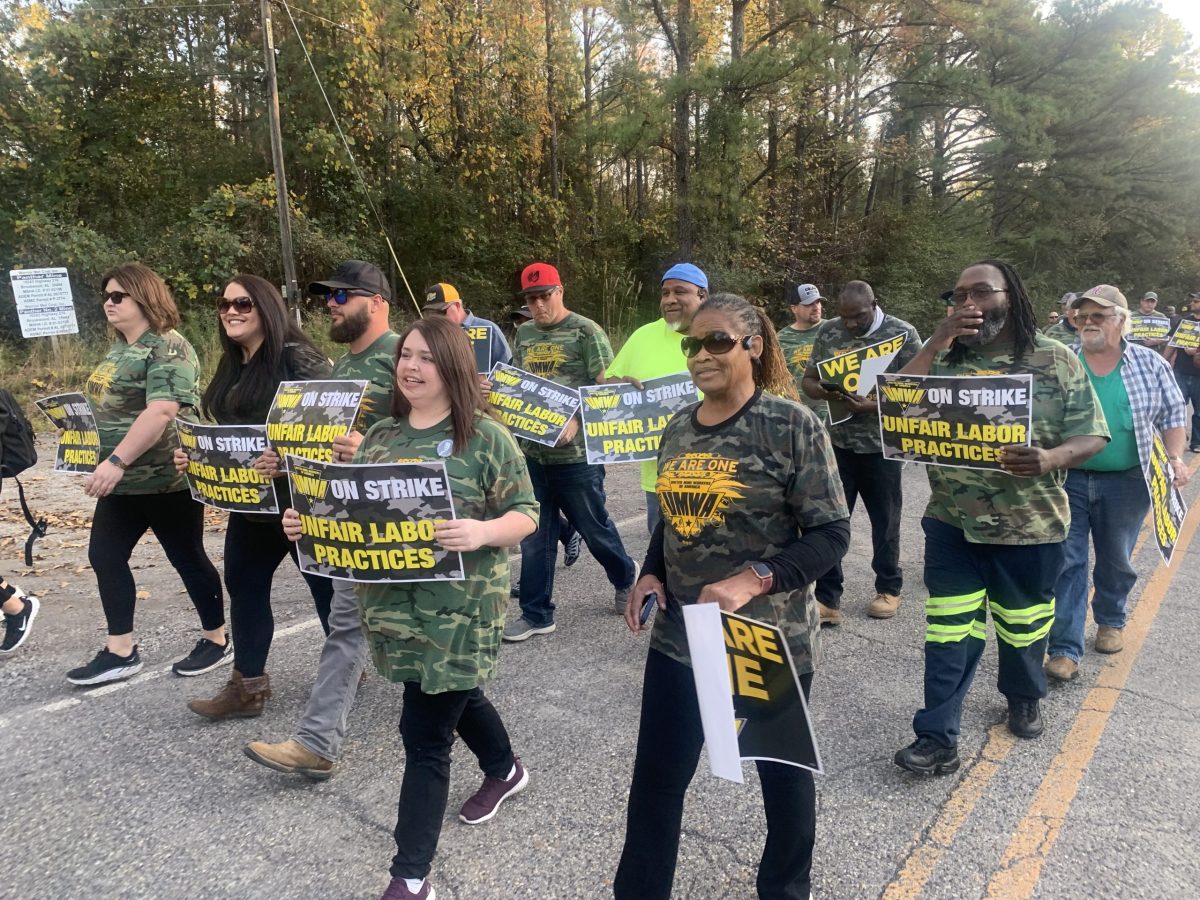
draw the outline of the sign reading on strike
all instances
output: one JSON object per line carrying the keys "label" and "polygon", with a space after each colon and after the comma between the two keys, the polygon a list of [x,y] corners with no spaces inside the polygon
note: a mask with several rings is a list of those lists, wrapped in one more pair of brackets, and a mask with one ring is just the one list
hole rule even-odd
{"label": "sign reading on strike", "polygon": [[23,337],[28,338],[79,333],[67,269],[59,267],[50,268],[10,270],[10,278]]}
{"label": "sign reading on strike", "polygon": [[1133,314],[1130,318],[1131,331],[1129,337],[1135,341],[1163,340],[1169,336],[1171,329],[1170,318],[1152,314]]}
{"label": "sign reading on strike", "polygon": [[[908,335],[902,334],[871,345],[816,362],[819,382],[828,390],[852,396],[867,397],[875,388],[877,375],[885,372],[905,343]],[[852,417],[848,407],[840,401],[830,401],[830,424],[838,424]]]}
{"label": "sign reading on strike", "polygon": [[67,393],[36,400],[36,404],[56,428],[61,430],[54,466],[55,471],[72,473],[89,474],[94,471],[99,461],[100,438],[94,414],[88,399],[81,393]]}
{"label": "sign reading on strike", "polygon": [[436,523],[456,518],[444,462],[347,465],[328,464],[293,457],[288,463],[294,508],[301,514],[302,534],[297,546],[300,569],[305,573],[360,582],[404,582],[464,579],[461,554],[444,549],[433,536]]}
{"label": "sign reading on strike", "polygon": [[630,384],[596,385],[583,386],[579,390],[586,453],[589,464],[604,464],[642,461],[656,458],[662,433],[672,416],[698,400],[698,395],[689,373],[684,372],[645,381],[641,390]]}
{"label": "sign reading on strike", "polygon": [[278,513],[280,509],[272,480],[254,469],[254,463],[268,447],[265,425],[205,425],[177,419],[175,424],[180,446],[188,457],[186,475],[192,499],[221,510],[246,513]]}
{"label": "sign reading on strike", "polygon": [[492,387],[487,398],[498,418],[506,424],[514,436],[549,446],[556,445],[566,425],[580,407],[580,397],[578,392],[510,365],[496,363],[489,376]]}
{"label": "sign reading on strike", "polygon": [[346,434],[353,428],[368,382],[361,380],[322,380],[298,382],[281,381],[267,416],[267,440],[285,463],[289,455],[303,458],[332,462],[332,440]]}
{"label": "sign reading on strike", "polygon": [[683,608],[704,733],[713,774],[741,783],[741,760],[767,760],[823,772],[820,756],[806,703],[783,632],[777,627],[721,610],[714,604],[692,604]]}
{"label": "sign reading on strike", "polygon": [[464,328],[470,342],[475,356],[476,372],[480,374],[486,374],[490,372],[493,364],[491,357],[492,337],[492,325],[474,325]]}
{"label": "sign reading on strike", "polygon": [[1157,544],[1164,562],[1169,566],[1188,509],[1180,491],[1175,485],[1167,451],[1161,438],[1156,432],[1149,463],[1144,472],[1151,500],[1152,519]]}
{"label": "sign reading on strike", "polygon": [[884,458],[933,465],[978,469],[999,470],[1001,452],[1005,446],[1031,444],[1032,376],[1028,374],[1005,376],[921,376],[887,373],[879,375],[879,416]]}
{"label": "sign reading on strike", "polygon": [[1200,348],[1200,321],[1186,318],[1181,320],[1175,330],[1171,335],[1167,345],[1183,349],[1195,349]]}

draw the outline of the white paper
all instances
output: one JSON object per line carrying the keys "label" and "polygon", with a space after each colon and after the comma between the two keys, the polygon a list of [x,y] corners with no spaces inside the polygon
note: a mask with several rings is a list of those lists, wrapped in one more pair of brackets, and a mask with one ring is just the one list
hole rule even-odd
{"label": "white paper", "polygon": [[53,268],[10,270],[10,277],[23,337],[28,338],[79,333],[67,269],[62,267]]}
{"label": "white paper", "polygon": [[713,775],[738,783],[744,783],[731,687],[719,605],[714,603],[684,605],[683,609],[686,631],[710,768]]}

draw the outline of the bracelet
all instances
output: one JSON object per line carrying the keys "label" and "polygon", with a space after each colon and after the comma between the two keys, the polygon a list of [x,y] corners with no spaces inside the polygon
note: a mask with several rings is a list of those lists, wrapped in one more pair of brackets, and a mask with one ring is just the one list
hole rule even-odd
{"label": "bracelet", "polygon": [[107,461],[112,464],[123,470],[127,470],[128,464],[114,453],[110,455]]}
{"label": "bracelet", "polygon": [[1168,461],[1183,464],[1183,459],[1179,456],[1169,456]]}

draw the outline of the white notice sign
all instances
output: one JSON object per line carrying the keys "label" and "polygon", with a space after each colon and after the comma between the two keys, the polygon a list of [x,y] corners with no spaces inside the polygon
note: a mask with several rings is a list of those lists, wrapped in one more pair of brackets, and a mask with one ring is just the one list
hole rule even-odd
{"label": "white notice sign", "polygon": [[10,277],[23,337],[28,338],[79,333],[67,268],[57,267],[38,269],[10,270]]}

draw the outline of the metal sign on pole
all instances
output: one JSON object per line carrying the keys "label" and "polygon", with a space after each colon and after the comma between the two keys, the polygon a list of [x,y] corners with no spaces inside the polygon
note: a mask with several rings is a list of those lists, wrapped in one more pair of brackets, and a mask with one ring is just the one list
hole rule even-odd
{"label": "metal sign on pole", "polygon": [[283,270],[285,279],[284,296],[290,310],[299,322],[299,304],[300,296],[293,250],[288,195],[282,142],[275,56],[269,0],[259,0],[263,30],[267,95],[273,165],[276,187]]}

